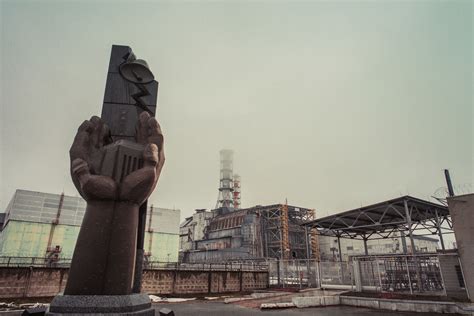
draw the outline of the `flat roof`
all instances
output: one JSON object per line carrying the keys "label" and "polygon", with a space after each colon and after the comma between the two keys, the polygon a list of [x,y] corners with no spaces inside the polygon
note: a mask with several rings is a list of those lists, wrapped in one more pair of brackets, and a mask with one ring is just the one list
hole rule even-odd
{"label": "flat roof", "polygon": [[391,233],[398,231],[421,230],[429,231],[426,235],[433,235],[438,233],[438,228],[452,230],[452,227],[449,215],[449,210],[446,206],[406,195],[382,202],[362,207],[336,214],[310,221],[303,224],[305,226],[318,229],[320,235],[324,235],[335,236],[356,239],[373,239],[388,238]]}

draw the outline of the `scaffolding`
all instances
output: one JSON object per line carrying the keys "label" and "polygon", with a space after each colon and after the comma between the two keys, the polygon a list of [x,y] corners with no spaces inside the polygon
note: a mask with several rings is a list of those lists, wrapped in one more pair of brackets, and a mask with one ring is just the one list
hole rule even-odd
{"label": "scaffolding", "polygon": [[154,228],[153,230],[152,226],[153,212],[154,208],[152,204],[149,209],[148,226],[148,227],[147,231],[149,236],[148,243],[148,250],[144,255],[147,261],[152,255],[152,251],[153,239]]}
{"label": "scaffolding", "polygon": [[306,222],[314,219],[314,210],[296,207],[290,205],[284,204],[279,204],[262,207],[255,207],[256,212],[260,213],[261,236],[263,243],[263,253],[266,258],[287,259],[306,259],[319,255],[318,245],[313,243],[313,241],[317,242],[317,239],[311,237],[314,232],[309,232],[301,225]]}

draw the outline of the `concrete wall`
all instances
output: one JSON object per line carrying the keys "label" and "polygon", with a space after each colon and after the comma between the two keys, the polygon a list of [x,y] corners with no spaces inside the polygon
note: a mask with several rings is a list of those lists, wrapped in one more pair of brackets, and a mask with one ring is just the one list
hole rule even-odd
{"label": "concrete wall", "polygon": [[[248,271],[207,271],[145,270],[143,276],[143,292],[150,294],[197,294],[218,293],[248,291],[267,288],[268,274],[265,270],[256,272]],[[43,297],[51,297],[63,291],[66,284],[68,273],[68,268],[8,268],[2,267],[0,270],[0,298]]]}
{"label": "concrete wall", "polygon": [[232,239],[233,239],[230,235],[225,237],[196,241],[195,244],[195,249],[198,250],[211,250],[218,249],[231,248],[232,246]]}
{"label": "concrete wall", "polygon": [[0,298],[42,297],[46,297],[53,296],[63,291],[66,284],[68,269],[62,268],[0,268]]}
{"label": "concrete wall", "polygon": [[[454,297],[462,299],[467,299],[467,294],[465,288],[461,286],[457,269],[459,269],[460,265],[459,258],[456,251],[451,250],[444,252],[447,254],[441,254],[438,256],[439,260],[440,268],[442,275],[445,290],[448,297]],[[454,255],[449,255],[448,253],[452,253]]]}
{"label": "concrete wall", "polygon": [[267,288],[268,278],[267,272],[211,271],[180,271],[158,270],[146,270],[144,273],[143,291],[150,294],[194,294],[217,293],[248,291]]}
{"label": "concrete wall", "polygon": [[227,260],[235,260],[245,258],[251,258],[248,248],[241,247],[237,248],[230,248],[214,250],[204,251],[192,251],[187,253],[186,261],[191,263],[196,262],[200,263],[201,262],[208,262],[221,263]]}
{"label": "concrete wall", "polygon": [[448,198],[448,203],[454,230],[457,245],[467,290],[471,301],[474,302],[474,220],[474,194],[467,194],[469,195],[464,195]]}

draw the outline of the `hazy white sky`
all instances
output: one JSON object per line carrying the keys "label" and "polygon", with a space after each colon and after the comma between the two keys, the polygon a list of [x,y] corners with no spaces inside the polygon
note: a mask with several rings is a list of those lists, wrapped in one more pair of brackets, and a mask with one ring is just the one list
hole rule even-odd
{"label": "hazy white sky", "polygon": [[211,208],[216,204],[219,173],[219,149],[230,148],[235,151],[234,170],[242,176],[242,206],[285,202],[286,197],[290,204],[316,209],[320,216],[407,194],[426,199],[444,183],[442,168],[450,168],[455,185],[473,184],[473,50],[472,1],[467,1],[261,2],[219,2],[1,1],[1,126],[0,211],[4,209],[16,188],[76,195],[69,176],[68,150],[79,124],[93,115],[100,115],[111,44],[130,45],[139,57],[147,60],[160,84],[158,117],[165,133],[167,161],[157,189],[150,199],[156,206],[181,208],[183,218],[190,215],[195,208]]}

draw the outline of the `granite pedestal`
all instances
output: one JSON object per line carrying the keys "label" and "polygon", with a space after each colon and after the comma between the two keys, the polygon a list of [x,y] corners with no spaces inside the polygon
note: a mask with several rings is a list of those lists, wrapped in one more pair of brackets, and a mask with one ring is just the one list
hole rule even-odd
{"label": "granite pedestal", "polygon": [[80,315],[95,316],[110,316],[114,315],[127,316],[154,316],[156,311],[152,308],[150,299],[147,294],[132,294],[128,295],[57,295],[51,303],[46,315],[55,316],[76,316]]}

